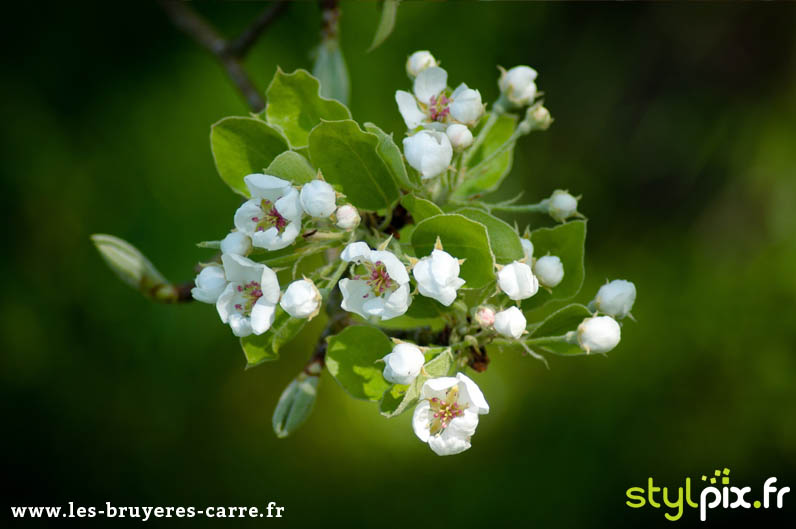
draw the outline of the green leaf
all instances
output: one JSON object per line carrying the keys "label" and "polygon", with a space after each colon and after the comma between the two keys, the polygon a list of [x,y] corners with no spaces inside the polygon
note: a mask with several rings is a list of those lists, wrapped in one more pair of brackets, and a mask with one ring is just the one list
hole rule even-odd
{"label": "green leaf", "polygon": [[412,216],[415,223],[417,223],[427,218],[443,213],[443,211],[432,201],[410,194],[401,197],[401,204]]}
{"label": "green leaf", "polygon": [[261,335],[251,335],[241,338],[240,342],[247,361],[247,369],[254,367],[264,362],[273,361],[279,359],[279,350],[299,333],[306,323],[307,319],[290,317],[281,307],[277,307],[274,321],[269,331]]}
{"label": "green leaf", "polygon": [[379,138],[379,144],[377,150],[388,169],[392,174],[394,179],[402,189],[411,190],[417,188],[420,182],[416,172],[413,172],[411,177],[407,172],[402,154],[398,146],[393,139],[392,134],[389,135],[373,123],[365,123],[364,126],[367,131],[377,135]]}
{"label": "green leaf", "polygon": [[505,264],[525,258],[519,236],[513,227],[501,219],[480,209],[472,208],[464,208],[456,212],[482,224],[486,227],[490,243],[491,248],[495,256],[496,261],[501,264]]}
{"label": "green leaf", "polygon": [[340,102],[320,96],[320,82],[306,71],[300,69],[288,74],[278,69],[267,90],[267,103],[265,111],[265,115],[269,123],[276,125],[282,129],[287,137],[292,148],[301,148],[307,146],[310,131],[323,120],[334,120],[349,119],[351,115],[347,107]]}
{"label": "green leaf", "polygon": [[548,254],[557,256],[561,259],[564,269],[564,277],[561,283],[552,289],[552,293],[542,288],[532,297],[522,302],[522,309],[527,311],[541,306],[552,300],[563,300],[571,298],[579,292],[585,276],[584,265],[584,251],[586,232],[586,220],[573,221],[550,228],[542,228],[532,231],[530,239],[534,246],[534,256],[538,258]]}
{"label": "green leaf", "polygon": [[330,373],[341,386],[354,398],[378,401],[390,384],[382,377],[383,364],[376,362],[391,352],[393,345],[392,341],[381,331],[373,327],[365,326],[349,326],[338,334],[329,338],[326,357],[326,366]]}
{"label": "green leaf", "polygon": [[[477,174],[468,174],[465,180],[454,192],[454,197],[463,198],[471,195],[493,191],[498,187],[511,168],[513,160],[513,146],[484,165],[483,170],[479,170]],[[466,168],[471,169],[487,158],[505,143],[512,135],[516,129],[517,117],[511,114],[501,114],[487,133],[481,145],[466,158]],[[488,114],[481,120],[484,124],[489,120],[490,114]],[[479,133],[481,129],[475,129],[474,136]]]}
{"label": "green leaf", "polygon": [[324,97],[336,100],[345,105],[348,104],[350,89],[349,75],[338,38],[327,38],[318,46],[316,60],[313,69],[313,74],[320,82],[320,94]]}
{"label": "green leaf", "polygon": [[254,173],[261,173],[277,156],[288,148],[287,141],[278,130],[260,119],[248,117],[228,117],[217,122],[211,128],[211,147],[216,167],[221,179],[235,191],[248,198],[249,193],[243,180],[245,176]]}
{"label": "green leaf", "polygon": [[426,219],[418,223],[412,235],[412,244],[418,257],[422,257],[430,254],[434,247],[435,241],[439,237],[446,252],[456,258],[465,260],[461,267],[460,276],[466,281],[465,288],[481,288],[495,281],[494,256],[491,250],[486,229],[483,224],[476,222],[458,214],[440,214]]}
{"label": "green leaf", "polygon": [[[561,336],[570,331],[575,331],[582,320],[592,316],[591,312],[584,306],[579,304],[572,304],[564,307],[551,314],[528,335],[528,339],[537,339],[549,336]],[[587,354],[576,344],[557,341],[553,341],[546,343],[529,345],[533,349],[553,354],[570,356]]]}
{"label": "green leaf", "polygon": [[436,300],[420,295],[413,296],[412,302],[406,313],[409,317],[417,319],[431,319],[438,318],[451,310],[450,308],[444,306]]}
{"label": "green leaf", "polygon": [[354,120],[343,120],[341,121],[323,121],[311,131],[309,138],[309,152],[313,164],[321,170],[327,182],[340,186],[350,203],[359,208],[370,210],[376,210],[387,207],[397,200],[399,196],[398,187],[391,173],[378,153],[379,138],[374,134],[362,131]]}
{"label": "green leaf", "polygon": [[379,22],[371,45],[368,51],[371,51],[383,43],[392,32],[394,28],[397,15],[397,11],[400,0],[383,0],[382,5],[382,10]]}
{"label": "green leaf", "polygon": [[296,185],[300,185],[316,179],[317,173],[303,155],[293,151],[285,151],[274,159],[272,163],[266,168],[266,173],[289,181]]}
{"label": "green leaf", "polygon": [[390,418],[400,414],[410,407],[417,403],[423,384],[430,378],[446,376],[450,373],[455,363],[450,349],[437,348],[431,351],[434,356],[430,361],[425,364],[424,368],[428,376],[421,373],[410,385],[394,385],[384,392],[380,405],[380,413],[384,416]]}

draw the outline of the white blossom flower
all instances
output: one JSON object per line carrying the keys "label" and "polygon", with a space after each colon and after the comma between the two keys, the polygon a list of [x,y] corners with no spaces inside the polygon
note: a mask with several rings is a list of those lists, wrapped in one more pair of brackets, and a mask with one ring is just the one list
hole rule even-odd
{"label": "white blossom flower", "polygon": [[434,249],[430,256],[425,257],[416,263],[412,269],[413,275],[418,285],[418,290],[421,295],[434,299],[445,306],[450,306],[456,298],[458,289],[466,282],[459,277],[460,265],[458,260],[446,252],[440,249]]}
{"label": "white blossom flower", "polygon": [[598,311],[612,316],[621,319],[629,315],[635,301],[636,295],[636,287],[632,282],[624,280],[614,280],[604,285],[599,289],[595,298],[594,303]]}
{"label": "white blossom flower", "polygon": [[306,318],[311,319],[319,313],[322,297],[319,290],[311,280],[307,279],[302,279],[291,282],[280,299],[280,306],[290,315],[297,318]]}
{"label": "white blossom flower", "polygon": [[409,131],[421,126],[442,132],[448,123],[457,122],[472,126],[484,114],[484,108],[479,91],[470,88],[462,82],[451,94],[447,86],[447,71],[437,66],[431,66],[421,71],[414,80],[413,93],[401,90],[396,91],[395,98],[401,114]]}
{"label": "white blossom flower", "polygon": [[335,215],[336,221],[336,226],[345,230],[351,230],[357,227],[361,219],[359,214],[356,208],[349,204],[345,204],[336,209]]}
{"label": "white blossom flower", "polygon": [[415,52],[407,58],[406,71],[409,77],[412,78],[416,77],[419,73],[428,68],[437,66],[437,62],[431,53],[425,50]]}
{"label": "white blossom flower", "polygon": [[515,260],[514,262],[501,268],[498,273],[498,286],[511,300],[521,300],[529,298],[537,293],[539,286],[539,282],[532,272],[529,265]]}
{"label": "white blossom flower", "polygon": [[560,190],[555,190],[549,199],[548,206],[548,212],[552,218],[559,222],[563,222],[570,217],[577,213],[577,198],[573,196],[566,191]]}
{"label": "white blossom flower", "polygon": [[468,127],[464,125],[456,123],[447,127],[446,134],[454,150],[460,151],[469,147],[473,144],[474,138],[472,133]]}
{"label": "white blossom flower", "polygon": [[537,73],[534,69],[527,66],[516,66],[507,71],[501,68],[501,76],[498,82],[499,87],[501,91],[511,103],[518,106],[522,106],[531,104],[535,98],[537,89],[534,81],[537,77]]}
{"label": "white blossom flower", "polygon": [[312,217],[321,218],[326,218],[332,215],[336,208],[336,194],[331,185],[322,180],[313,180],[302,187],[300,194],[300,199],[302,207],[305,213]]}
{"label": "white blossom flower", "polygon": [[288,182],[270,175],[260,174],[251,174],[244,178],[252,198],[246,202],[236,211],[234,219],[237,230],[251,238],[253,246],[270,250],[282,249],[293,243],[300,231],[302,212],[298,191]]}
{"label": "white blossom flower", "polygon": [[365,318],[374,317],[386,320],[405,314],[410,304],[409,277],[406,268],[396,256],[388,251],[371,250],[365,242],[355,242],[346,246],[341,255],[344,261],[357,263],[365,267],[365,274],[342,279],[338,284],[343,295],[342,308],[347,311],[355,313]]}
{"label": "white blossom flower", "polygon": [[252,242],[250,237],[243,233],[236,231],[232,231],[221,241],[220,248],[222,253],[242,255],[245,256],[249,254],[252,248]]}
{"label": "white blossom flower", "polygon": [[621,334],[621,330],[619,325],[611,316],[598,316],[584,319],[578,327],[577,332],[577,337],[580,347],[587,353],[606,353],[612,350],[620,342]]}
{"label": "white blossom flower", "polygon": [[530,263],[533,257],[534,249],[532,242],[528,239],[524,237],[520,239],[526,261],[526,262]]}
{"label": "white blossom flower", "polygon": [[537,259],[533,267],[533,271],[540,284],[546,287],[551,288],[555,287],[563,280],[564,274],[564,267],[559,257],[548,255]]}
{"label": "white blossom flower", "polygon": [[461,372],[454,377],[443,377],[427,380],[421,390],[420,401],[414,412],[412,423],[415,434],[422,441],[428,443],[433,452],[441,456],[461,453],[471,447],[471,436],[475,434],[480,415],[489,413],[489,406],[475,382]]}
{"label": "white blossom flower", "polygon": [[416,345],[409,343],[399,343],[393,348],[391,352],[384,357],[385,367],[383,371],[384,378],[389,382],[397,384],[411,384],[420,373],[425,362],[425,358],[422,352]]}
{"label": "white blossom flower", "polygon": [[206,303],[214,304],[225,288],[227,284],[226,276],[222,267],[218,265],[205,266],[196,277],[194,282],[195,286],[191,291],[192,296],[195,300]]}
{"label": "white blossom flower", "polygon": [[229,282],[217,301],[216,306],[222,322],[229,325],[236,336],[243,337],[253,334],[260,335],[267,331],[273,323],[277,302],[279,301],[280,291],[276,273],[265,265],[236,254],[222,254],[222,261],[226,277]]}
{"label": "white blossom flower", "polygon": [[513,306],[505,310],[498,312],[495,316],[494,327],[497,332],[504,336],[517,339],[520,338],[526,329],[527,321],[521,310],[515,306]]}
{"label": "white blossom flower", "polygon": [[472,126],[480,119],[484,112],[484,105],[479,91],[468,87],[465,83],[461,83],[454,91],[451,95],[450,112],[450,116],[457,122]]}
{"label": "white blossom flower", "polygon": [[490,328],[494,325],[496,316],[495,311],[493,308],[486,306],[481,306],[476,310],[475,315],[475,321],[480,327],[485,329]]}
{"label": "white blossom flower", "polygon": [[415,134],[403,139],[404,151],[407,162],[421,174],[422,179],[428,179],[436,176],[446,171],[452,161],[453,150],[450,140],[445,133],[427,130],[421,130]]}

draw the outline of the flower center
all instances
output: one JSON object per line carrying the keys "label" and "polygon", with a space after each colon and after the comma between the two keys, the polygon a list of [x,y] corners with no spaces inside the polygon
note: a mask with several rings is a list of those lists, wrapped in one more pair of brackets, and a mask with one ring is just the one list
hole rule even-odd
{"label": "flower center", "polygon": [[288,222],[278,211],[273,203],[266,199],[262,199],[260,207],[264,213],[262,217],[252,217],[252,221],[257,222],[255,231],[264,231],[272,227],[276,228],[279,234],[283,232],[288,223]]}
{"label": "flower center", "polygon": [[259,282],[255,281],[250,281],[250,282],[238,285],[236,289],[242,299],[240,303],[235,303],[235,309],[242,313],[243,316],[250,316],[252,308],[259,298],[262,297],[263,293]]}
{"label": "flower center", "polygon": [[433,419],[430,426],[430,434],[435,435],[447,428],[452,420],[457,417],[462,416],[467,405],[462,406],[458,402],[459,390],[457,385],[448,390],[444,399],[440,399],[436,397],[429,400],[433,413]]}
{"label": "flower center", "polygon": [[448,106],[451,101],[449,98],[442,94],[440,95],[431,97],[429,105],[429,116],[432,121],[443,121],[450,113]]}
{"label": "flower center", "polygon": [[393,286],[395,282],[389,275],[383,262],[377,261],[375,264],[365,263],[365,267],[368,269],[368,273],[366,277],[366,281],[375,295],[380,296],[382,295]]}

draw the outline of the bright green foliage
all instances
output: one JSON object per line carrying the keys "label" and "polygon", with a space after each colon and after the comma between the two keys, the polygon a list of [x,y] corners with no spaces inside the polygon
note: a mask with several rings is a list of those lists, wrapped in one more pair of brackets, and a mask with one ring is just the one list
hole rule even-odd
{"label": "bright green foliage", "polygon": [[382,5],[382,10],[379,22],[371,45],[368,51],[371,51],[383,43],[392,32],[394,28],[397,16],[397,11],[400,1],[401,0],[383,0]]}
{"label": "bright green foliage", "polygon": [[[497,156],[490,158],[515,133],[517,118],[510,114],[503,114],[498,117],[487,133],[483,143],[474,151],[467,154],[465,159],[468,175],[464,182],[455,192],[455,196],[464,197],[495,190],[510,171],[513,160],[513,145]],[[487,125],[492,117],[489,112],[482,119],[483,126]],[[477,128],[474,132],[476,136],[481,128]],[[482,161],[489,159],[485,164],[479,165]]]}
{"label": "bright green foliage", "polygon": [[379,405],[381,414],[388,418],[396,416],[402,413],[407,409],[417,403],[423,384],[430,378],[446,376],[451,373],[455,364],[451,351],[448,349],[434,348],[426,355],[433,358],[424,365],[426,374],[420,374],[410,385],[393,385],[384,393]]}
{"label": "bright green foliage", "polygon": [[364,126],[366,131],[376,134],[379,138],[379,143],[377,151],[385,163],[392,174],[394,179],[403,190],[410,190],[416,188],[419,183],[419,178],[416,172],[408,173],[403,160],[403,156],[398,146],[395,142],[391,134],[386,133],[373,123],[365,123]]}
{"label": "bright green foliage", "polygon": [[307,320],[290,317],[281,307],[277,307],[274,322],[269,330],[261,335],[250,335],[240,339],[241,345],[247,361],[247,368],[254,367],[264,362],[278,360],[280,348],[295,337],[305,325]]}
{"label": "bright green foliage", "polygon": [[377,362],[392,351],[393,344],[383,332],[373,327],[363,326],[350,326],[338,334],[329,338],[326,356],[326,365],[330,373],[341,386],[352,396],[359,399],[378,401],[390,384],[381,376],[385,364]]}
{"label": "bright green foliage", "polygon": [[519,236],[514,228],[504,221],[482,210],[473,208],[465,208],[455,211],[457,213],[482,224],[486,227],[491,249],[495,257],[496,262],[500,264],[506,264],[523,258],[524,254]]}
{"label": "bright green foliage", "polygon": [[276,157],[270,165],[266,169],[266,173],[286,180],[298,185],[306,183],[316,178],[317,173],[303,155],[293,151],[286,151]]}
{"label": "bright green foliage", "polygon": [[[529,333],[528,338],[533,341],[546,337],[557,337],[565,335],[569,332],[575,330],[582,321],[593,314],[584,306],[579,304],[570,304],[554,312]],[[562,355],[579,355],[586,354],[577,344],[563,341],[551,340],[547,342],[535,343],[532,347],[540,352]]]}
{"label": "bright green foliage", "polygon": [[429,217],[443,213],[442,209],[433,202],[429,200],[410,194],[401,198],[401,204],[412,216],[415,223],[417,223]]}

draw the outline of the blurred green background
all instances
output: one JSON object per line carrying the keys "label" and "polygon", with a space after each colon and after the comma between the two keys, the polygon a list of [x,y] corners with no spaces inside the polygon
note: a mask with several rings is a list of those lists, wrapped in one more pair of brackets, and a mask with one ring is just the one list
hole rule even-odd
{"label": "blurred green background", "polygon": [[[608,278],[630,278],[638,286],[637,323],[625,325],[622,345],[607,357],[551,358],[551,370],[528,358],[502,354],[478,380],[491,405],[467,454],[440,459],[412,435],[409,415],[387,421],[372,404],[352,400],[325,374],[314,416],[292,439],[276,440],[269,421],[278,396],[312,351],[311,339],[293,343],[280,362],[247,371],[236,341],[209,305],[153,306],[118,281],[99,259],[87,237],[94,232],[112,233],[136,243],[170,279],[190,279],[194,263],[208,254],[193,243],[223,236],[239,201],[216,176],[209,148],[209,126],[221,117],[249,112],[209,53],[172,27],[157,5],[125,3],[7,6],[0,102],[5,123],[0,130],[0,203],[5,216],[0,322],[3,473],[10,505],[101,505],[264,505],[273,500],[288,508],[280,526],[521,525],[580,527],[666,524],[662,510],[626,508],[625,490],[651,477],[669,487],[728,466],[735,484],[751,485],[756,497],[768,475],[796,484],[796,4],[656,4],[404,3],[400,9],[396,31],[381,48],[366,54],[379,12],[374,3],[343,3],[342,40],[351,75],[353,116],[401,135],[405,129],[393,101],[394,89],[408,87],[403,61],[415,49],[431,49],[456,83],[466,81],[491,102],[497,97],[497,65],[531,64],[556,122],[547,133],[531,135],[518,146],[515,168],[500,195],[542,198],[559,186],[584,195],[580,208],[590,218],[583,303]],[[245,64],[263,91],[278,64],[286,70],[311,67],[310,51],[319,39],[320,11],[314,2],[292,4],[257,44]],[[228,35],[236,35],[262,8],[262,4],[198,4],[197,8]],[[770,516],[793,516],[796,496],[789,494],[782,513],[714,511],[710,518],[758,523]],[[696,511],[688,510],[680,524],[699,523]],[[218,522],[196,518],[190,524],[212,526]]]}

